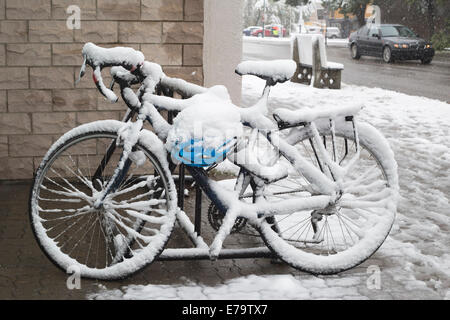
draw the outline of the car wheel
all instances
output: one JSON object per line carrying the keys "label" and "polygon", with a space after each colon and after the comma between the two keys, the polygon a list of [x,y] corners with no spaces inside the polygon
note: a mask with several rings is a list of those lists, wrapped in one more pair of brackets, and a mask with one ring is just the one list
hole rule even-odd
{"label": "car wheel", "polygon": [[262,37],[262,33],[258,33],[257,37]]}
{"label": "car wheel", "polygon": [[358,60],[356,59],[360,59],[361,55],[357,46],[356,43],[355,43],[351,45],[351,54],[352,58]]}
{"label": "car wheel", "polygon": [[336,39],[338,37],[336,35],[332,35],[331,37],[332,39]]}
{"label": "car wheel", "polygon": [[421,58],[421,63],[424,64],[430,64],[432,60],[432,58],[423,58],[422,60]]}
{"label": "car wheel", "polygon": [[386,63],[391,63],[393,61],[392,56],[392,52],[390,48],[391,47],[386,46],[385,48],[384,46],[383,53],[383,61]]}

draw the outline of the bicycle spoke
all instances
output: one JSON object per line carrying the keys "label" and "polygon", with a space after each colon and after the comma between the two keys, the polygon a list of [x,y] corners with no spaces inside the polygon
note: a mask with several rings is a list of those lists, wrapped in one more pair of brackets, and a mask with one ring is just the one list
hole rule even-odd
{"label": "bicycle spoke", "polygon": [[98,216],[97,216],[93,224],[94,226],[94,228],[90,239],[89,246],[86,257],[85,262],[85,266],[88,263],[93,241],[93,238],[95,234],[95,229],[97,228],[97,224]]}
{"label": "bicycle spoke", "polygon": [[[81,226],[76,232],[75,231],[65,243],[64,241],[64,244],[60,246],[61,250],[70,240],[73,240],[71,239],[88,225],[92,218],[92,215],[91,215],[86,223]],[[61,234],[57,237],[58,238]]]}
{"label": "bicycle spoke", "polygon": [[[335,163],[331,166],[340,165],[344,166],[354,160],[352,169],[340,178],[344,193],[335,208],[328,213],[317,211],[316,215],[321,218],[314,233],[311,212],[304,212],[305,216],[301,218],[295,214],[275,215],[280,237],[300,249],[314,254],[327,256],[351,249],[359,242],[366,237],[366,232],[378,221],[378,217],[389,205],[392,192],[389,188],[383,172],[374,156],[364,146],[360,146],[359,158],[354,158],[357,153],[356,144],[352,138],[344,138],[338,135],[321,135],[319,141],[315,138],[306,138],[298,143],[298,150],[318,168],[323,172],[328,172],[328,163]],[[286,200],[300,196],[309,197],[315,192],[305,193],[309,190],[304,185],[304,180],[309,187],[309,181],[300,179],[298,173],[295,180],[289,172],[289,177],[267,186],[266,196],[274,201],[278,199]],[[339,172],[340,168],[334,167]],[[309,236],[312,231],[314,236]]]}
{"label": "bicycle spoke", "polygon": [[[131,224],[134,224],[133,221],[128,218],[121,215],[115,210],[111,210],[112,214],[116,217],[123,223],[123,219]],[[159,233],[159,231],[153,228],[143,226],[143,230],[153,233],[155,235]],[[153,219],[150,219],[146,220],[142,219],[143,220],[147,222],[151,222],[149,221]],[[148,218],[148,216],[142,215],[143,216],[146,218]],[[165,221],[160,221],[163,222]]]}
{"label": "bicycle spoke", "polygon": [[[32,215],[36,225],[42,225],[42,229],[37,236],[39,240],[51,239],[57,245],[49,254],[60,266],[65,267],[65,262],[72,259],[91,272],[107,274],[118,264],[132,260],[132,264],[144,266],[146,261],[151,259],[144,256],[162,249],[157,247],[146,251],[147,246],[161,245],[167,241],[171,226],[175,221],[175,212],[168,200],[168,180],[160,166],[146,148],[141,148],[146,158],[145,166],[138,166],[133,162],[116,191],[112,191],[103,199],[99,207],[94,208],[94,204],[102,194],[117,167],[123,148],[116,148],[106,155],[114,135],[94,133],[90,134],[82,133],[79,137],[69,141],[45,162],[45,169],[40,171],[34,199]],[[127,270],[116,269],[117,275],[126,274]],[[94,179],[93,175],[100,167],[99,176]]]}
{"label": "bicycle spoke", "polygon": [[105,267],[109,266],[108,265],[108,252],[111,258],[111,262],[114,258],[113,255],[110,249],[109,244],[110,243],[109,238],[106,234],[102,224],[100,220],[99,222],[100,230],[101,230],[103,237],[105,241],[105,248],[106,246],[105,255]]}
{"label": "bicycle spoke", "polygon": [[76,177],[86,186],[91,190],[93,190],[93,186],[91,182],[84,177],[79,168],[75,163],[73,160],[72,156],[69,153],[69,158],[72,162],[77,168],[79,175],[72,170],[71,168],[66,165],[64,166]]}
{"label": "bicycle spoke", "polygon": [[[305,226],[310,223],[310,219],[309,217],[298,223],[300,225],[296,231],[292,233],[291,237],[297,233],[299,231]],[[293,225],[287,229],[284,230],[280,233],[281,235],[287,231],[297,226],[298,225]]]}
{"label": "bicycle spoke", "polygon": [[[86,236],[89,232],[95,225],[96,224],[92,224],[90,227],[89,226],[83,235],[82,235],[72,248],[68,253],[69,255],[76,249],[79,244]],[[92,217],[92,215],[87,223],[87,225],[88,225]]]}

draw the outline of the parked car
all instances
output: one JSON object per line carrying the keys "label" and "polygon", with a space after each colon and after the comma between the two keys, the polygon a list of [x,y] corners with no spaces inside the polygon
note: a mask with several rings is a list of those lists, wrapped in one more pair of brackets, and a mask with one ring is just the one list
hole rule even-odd
{"label": "parked car", "polygon": [[251,36],[252,32],[259,29],[263,29],[261,27],[257,26],[251,26],[249,27],[248,27],[243,30],[243,34],[247,36]]}
{"label": "parked car", "polygon": [[[327,27],[326,30],[326,37],[329,38],[339,38],[341,37],[341,33],[339,28],[335,27]],[[322,28],[318,26],[305,26],[306,28],[307,33],[312,34],[320,34],[324,35],[325,33],[325,28]]]}
{"label": "parked car", "polygon": [[[262,27],[258,27],[260,28],[254,30],[251,34],[253,36],[258,37],[262,37],[263,35],[263,31]],[[271,31],[271,29],[267,26],[265,26],[265,29],[264,36],[268,37],[272,36]]]}
{"label": "parked car", "polygon": [[337,27],[327,27],[326,30],[326,37],[329,38],[335,39],[337,38],[341,38],[341,32],[339,28]]}
{"label": "parked car", "polygon": [[321,34],[322,32],[321,33],[321,28],[317,26],[305,26],[307,31],[307,33],[316,34]]}
{"label": "parked car", "polygon": [[363,55],[381,57],[387,63],[397,60],[420,60],[424,64],[429,64],[434,57],[435,51],[431,43],[421,38],[407,27],[399,24],[386,24],[374,25],[366,25],[350,35],[349,40],[349,44],[351,55],[353,59],[358,59]]}
{"label": "parked car", "polygon": [[[264,36],[267,37],[278,37],[279,35],[279,25],[266,25],[265,28]],[[260,27],[259,29],[255,30],[251,33],[252,36],[261,37],[262,37],[262,28]],[[286,29],[283,27],[282,26],[283,37],[286,36]]]}

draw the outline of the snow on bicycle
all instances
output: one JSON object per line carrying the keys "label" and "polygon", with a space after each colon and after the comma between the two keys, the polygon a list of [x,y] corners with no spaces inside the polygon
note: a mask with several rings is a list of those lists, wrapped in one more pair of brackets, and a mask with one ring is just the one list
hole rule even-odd
{"label": "snow on bicycle", "polygon": [[[349,269],[363,262],[379,248],[389,233],[395,217],[398,188],[397,166],[388,143],[381,133],[368,124],[356,121],[360,106],[340,106],[319,111],[285,110],[282,106],[271,115],[268,111],[267,104],[271,88],[290,79],[296,70],[293,61],[243,62],[236,70],[237,74],[258,76],[267,82],[260,99],[251,107],[243,108],[233,105],[224,86],[206,88],[166,76],[159,65],[146,61],[142,53],[129,48],[100,48],[89,42],[83,49],[84,62],[79,75],[84,76],[86,65],[94,69],[93,80],[100,93],[113,103],[119,99],[113,89],[116,83],[128,110],[122,121],[106,120],[84,124],[67,132],[52,145],[37,169],[30,198],[30,215],[32,228],[39,244],[50,260],[63,270],[75,265],[81,269],[81,276],[100,279],[114,279],[129,276],[159,258],[176,259],[185,257],[214,259],[242,254],[237,248],[233,251],[223,248],[223,242],[239,223],[246,222],[259,233],[267,247],[254,249],[258,254],[271,253],[295,268],[316,274],[333,274]],[[176,170],[184,166],[202,191],[212,202],[211,210],[219,217],[216,221],[217,234],[211,244],[206,243],[187,216],[178,206],[178,196],[174,178]],[[226,158],[240,168],[231,188],[225,186],[208,175],[211,169]],[[196,247],[180,249],[164,249],[177,220]],[[273,152],[265,152],[267,160],[262,162],[253,157],[258,147],[255,141],[262,137]],[[110,66],[113,82],[109,88],[103,82],[101,71]],[[167,119],[162,115],[166,110],[176,117]],[[172,98],[175,91],[185,99]],[[147,121],[152,127],[151,131],[143,127]]]}

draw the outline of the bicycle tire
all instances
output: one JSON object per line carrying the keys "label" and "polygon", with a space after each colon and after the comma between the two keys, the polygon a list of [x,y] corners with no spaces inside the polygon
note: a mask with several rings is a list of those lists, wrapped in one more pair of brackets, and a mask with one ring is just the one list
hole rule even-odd
{"label": "bicycle tire", "polygon": [[[396,215],[396,199],[398,192],[398,185],[397,166],[393,154],[385,138],[372,126],[362,123],[357,123],[361,148],[365,149],[373,158],[382,175],[386,181],[385,189],[390,191],[393,201],[386,204],[387,208],[377,210],[385,215],[370,229],[366,228],[362,240],[352,246],[341,251],[337,251],[338,246],[333,236],[328,235],[328,241],[333,243],[332,247],[335,252],[325,254],[318,249],[319,241],[314,248],[315,244],[310,242],[326,239],[327,223],[329,231],[337,229],[331,226],[331,222],[325,222],[334,215],[326,216],[327,220],[323,222],[322,235],[315,233],[316,239],[305,237],[305,230],[312,225],[312,212],[304,213],[302,217],[306,219],[301,222],[304,224],[303,237],[304,244],[300,239],[301,234],[295,239],[286,235],[287,228],[292,226],[281,220],[287,217],[274,215],[277,222],[276,226],[264,219],[257,227],[265,244],[282,260],[294,268],[314,274],[335,274],[352,268],[362,263],[375,253],[385,240],[391,229]],[[353,140],[353,128],[350,122],[343,122],[336,125],[335,134],[342,139]],[[297,133],[291,134],[289,144],[297,145],[305,141],[311,142],[312,137],[309,130],[295,129]],[[328,122],[317,123],[319,132],[322,137],[331,136]],[[339,213],[337,208],[335,215],[340,225],[344,215],[341,207]],[[346,231],[350,232],[341,226],[341,230],[344,235],[345,246],[348,242],[345,238]],[[286,224],[284,232],[280,226],[282,223]],[[303,228],[298,222],[291,230],[299,225]],[[355,193],[358,188],[352,187]],[[298,221],[294,219],[292,225]]]}
{"label": "bicycle tire", "polygon": [[[94,190],[92,181],[86,178],[92,178],[87,169],[82,166],[90,163],[90,159],[101,159],[106,145],[117,138],[117,132],[125,123],[112,120],[105,120],[83,125],[71,130],[59,139],[50,149],[37,170],[31,191],[29,209],[32,230],[41,249],[54,264],[66,272],[69,267],[78,266],[81,277],[108,280],[120,279],[130,276],[155,260],[162,251],[170,236],[175,222],[176,202],[176,190],[166,160],[161,152],[163,145],[151,132],[144,132],[136,145],[137,151],[142,151],[145,157],[145,163],[139,166],[134,162],[122,184],[113,194],[109,195],[108,206],[103,207],[103,212],[95,211],[91,200],[100,190]],[[103,172],[104,181],[99,183],[101,188],[105,187],[117,164],[122,148],[119,147]],[[153,175],[144,175],[143,171],[153,168]],[[66,248],[68,242],[72,247],[71,251]],[[105,257],[99,253],[104,247]],[[93,163],[93,169],[98,166],[98,161]],[[74,237],[77,241],[75,245],[71,241]],[[95,246],[97,250],[94,263]],[[157,150],[154,145],[162,148]]]}

